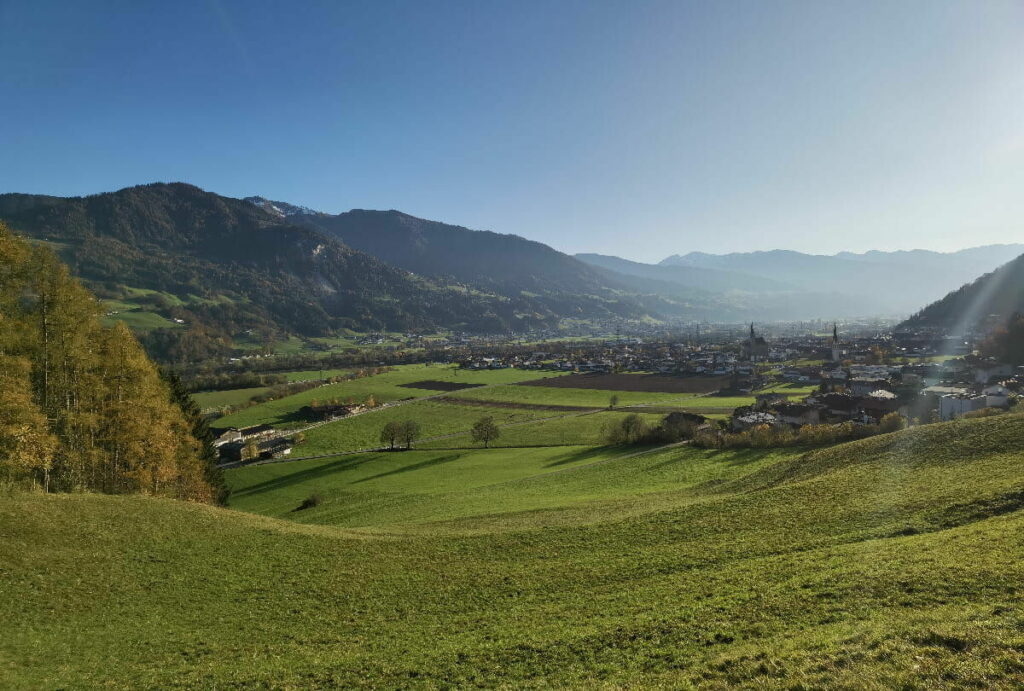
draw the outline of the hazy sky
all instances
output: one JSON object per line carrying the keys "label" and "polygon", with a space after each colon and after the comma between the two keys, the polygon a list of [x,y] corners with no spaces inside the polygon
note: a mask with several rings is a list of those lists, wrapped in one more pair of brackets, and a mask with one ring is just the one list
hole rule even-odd
{"label": "hazy sky", "polygon": [[358,2],[185,2],[0,0],[0,190],[79,196],[151,181],[186,181],[228,196],[262,195],[334,212],[355,208],[396,208],[426,218],[526,236],[569,252],[596,251],[649,262],[690,249],[713,252],[784,248],[815,252],[923,247],[944,250],[997,242],[1024,241],[1024,3],[994,0],[847,2],[568,0]]}

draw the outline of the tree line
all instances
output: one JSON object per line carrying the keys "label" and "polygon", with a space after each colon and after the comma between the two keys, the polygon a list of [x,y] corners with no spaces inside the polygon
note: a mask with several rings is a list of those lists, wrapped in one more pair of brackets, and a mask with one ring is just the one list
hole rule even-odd
{"label": "tree line", "polygon": [[206,502],[224,501],[224,482],[212,461],[209,433],[179,380],[163,378],[123,322],[106,329],[100,324],[101,306],[76,280],[48,248],[27,244],[0,222],[0,393],[0,479],[8,483],[35,485],[48,492],[86,490],[110,493],[142,493]]}

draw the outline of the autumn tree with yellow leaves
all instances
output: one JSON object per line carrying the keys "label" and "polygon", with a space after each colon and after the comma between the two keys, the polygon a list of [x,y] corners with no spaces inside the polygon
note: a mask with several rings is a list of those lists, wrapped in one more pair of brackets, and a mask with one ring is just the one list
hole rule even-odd
{"label": "autumn tree with yellow leaves", "polygon": [[46,491],[90,490],[111,493],[142,493],[206,502],[215,501],[221,494],[211,483],[210,459],[202,457],[201,444],[192,433],[193,425],[133,336],[122,323],[106,329],[100,323],[101,308],[97,300],[75,280],[49,249],[28,244],[0,223],[0,393],[0,478],[19,483],[32,483]]}

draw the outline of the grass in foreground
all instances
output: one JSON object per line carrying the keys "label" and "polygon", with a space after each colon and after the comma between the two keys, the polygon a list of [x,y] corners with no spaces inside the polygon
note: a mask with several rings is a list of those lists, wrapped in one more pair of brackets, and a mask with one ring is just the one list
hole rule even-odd
{"label": "grass in foreground", "polygon": [[[373,511],[346,510],[357,469],[326,469],[322,480],[337,476],[338,499],[321,526],[141,497],[13,495],[0,500],[0,620],[0,682],[8,688],[201,686],[311,687],[572,686],[939,688],[1016,688],[1024,681],[1024,613],[1019,602],[1024,563],[1021,469],[1024,416],[1005,416],[918,428],[803,455],[676,450],[553,471],[541,455],[521,462],[527,477],[498,477],[519,458],[508,450],[468,453],[450,462],[409,468],[360,483]],[[269,501],[278,490],[251,494]]]}

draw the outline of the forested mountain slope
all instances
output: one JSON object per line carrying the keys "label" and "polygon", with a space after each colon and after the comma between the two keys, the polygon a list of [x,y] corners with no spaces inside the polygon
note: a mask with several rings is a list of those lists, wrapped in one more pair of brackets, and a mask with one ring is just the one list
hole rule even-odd
{"label": "forested mountain slope", "polygon": [[[323,335],[340,328],[371,329],[461,328],[479,331],[497,331],[548,324],[563,316],[604,317],[641,317],[643,312],[636,303],[607,292],[580,301],[561,293],[541,302],[527,295],[498,295],[441,280],[429,280],[413,275],[325,235],[245,201],[222,197],[184,183],[146,185],[83,198],[63,198],[15,194],[0,195],[0,215],[17,231],[55,244],[76,273],[100,286],[124,285],[167,292],[179,297],[196,296],[189,304],[190,318],[227,337],[245,329],[274,328],[307,335]],[[600,287],[589,283],[586,290]]]}
{"label": "forested mountain slope", "polygon": [[929,327],[962,331],[983,322],[999,321],[1004,322],[1016,314],[1024,314],[1024,255],[1020,256],[992,272],[986,274],[950,293],[941,299],[927,306],[907,320],[900,328],[910,328]]}
{"label": "forested mountain slope", "polygon": [[354,210],[335,215],[314,212],[296,213],[292,204],[262,200],[255,203],[288,211],[288,219],[308,226],[395,266],[442,281],[460,283],[520,301],[527,297],[542,310],[570,317],[598,316],[609,313],[638,318],[646,311],[659,316],[706,316],[686,305],[655,300],[643,301],[643,309],[638,304],[637,287],[623,277],[597,271],[586,264],[547,245],[515,235],[477,230],[419,218],[397,211]]}
{"label": "forested mountain slope", "polygon": [[348,245],[397,266],[422,275],[450,277],[458,281],[493,287],[504,292],[524,290],[541,292],[598,293],[607,291],[606,282],[585,264],[544,244],[513,235],[478,230],[422,219],[397,211],[378,211],[358,209],[336,215],[318,214],[299,214],[292,217],[339,239]]}
{"label": "forested mountain slope", "polygon": [[303,210],[287,203],[252,196],[249,200],[260,207],[272,209],[283,218],[302,223],[394,265],[437,280],[458,282],[520,300],[525,295],[546,309],[567,316],[583,316],[597,312],[611,301],[640,307],[641,311],[660,318],[727,320],[769,316],[785,318],[801,312],[787,309],[795,302],[791,299],[770,305],[755,298],[753,291],[783,287],[782,282],[723,271],[642,265],[622,260],[615,262],[594,260],[598,255],[569,256],[546,245],[514,235],[477,230],[418,218],[398,211],[355,210],[335,215]]}

